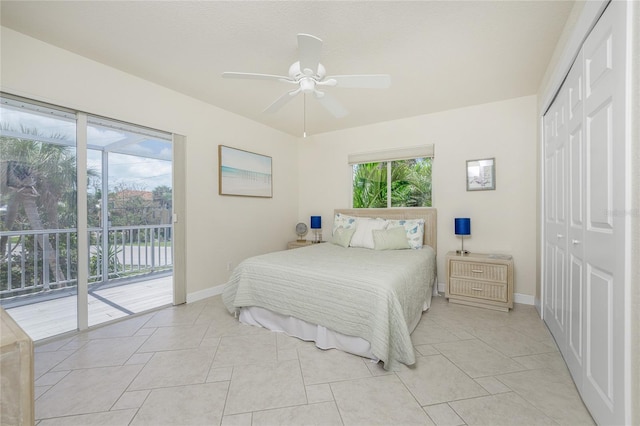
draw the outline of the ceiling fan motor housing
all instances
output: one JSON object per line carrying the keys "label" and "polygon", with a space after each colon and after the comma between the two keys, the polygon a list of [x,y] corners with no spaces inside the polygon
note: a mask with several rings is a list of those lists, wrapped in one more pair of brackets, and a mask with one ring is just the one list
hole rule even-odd
{"label": "ceiling fan motor housing", "polygon": [[325,77],[326,73],[325,67],[319,62],[317,72],[308,68],[304,70],[300,70],[300,63],[301,62],[297,61],[290,66],[288,74],[289,74],[290,78],[296,81],[300,81],[301,79],[308,78],[315,80],[317,82],[321,80]]}

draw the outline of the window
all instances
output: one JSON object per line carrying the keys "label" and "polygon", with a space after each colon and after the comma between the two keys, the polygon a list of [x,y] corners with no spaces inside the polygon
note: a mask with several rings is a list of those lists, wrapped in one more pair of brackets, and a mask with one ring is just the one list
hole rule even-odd
{"label": "window", "polygon": [[349,155],[349,162],[352,167],[352,208],[401,207],[432,207],[432,173],[433,145],[369,153]]}

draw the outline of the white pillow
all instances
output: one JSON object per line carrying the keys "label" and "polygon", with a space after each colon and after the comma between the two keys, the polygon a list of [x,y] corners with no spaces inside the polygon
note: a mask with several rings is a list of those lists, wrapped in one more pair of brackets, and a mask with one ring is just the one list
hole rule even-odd
{"label": "white pillow", "polygon": [[332,232],[332,236],[337,229],[341,227],[347,229],[355,228],[357,219],[356,217],[346,215],[339,213],[335,214]]}
{"label": "white pillow", "polygon": [[385,230],[376,230],[372,231],[374,242],[374,250],[391,250],[410,249],[410,248],[405,229],[400,226],[388,228]]}
{"label": "white pillow", "polygon": [[359,247],[371,249],[375,247],[372,230],[381,230],[386,229],[388,223],[385,219],[362,218],[358,218],[356,224],[356,231],[351,239],[350,246],[353,247]]}
{"label": "white pillow", "polygon": [[388,227],[390,228],[398,226],[402,226],[405,230],[407,235],[407,239],[411,248],[414,249],[418,249],[422,248],[423,244],[424,236],[424,219],[410,219],[404,220],[388,220],[389,224]]}

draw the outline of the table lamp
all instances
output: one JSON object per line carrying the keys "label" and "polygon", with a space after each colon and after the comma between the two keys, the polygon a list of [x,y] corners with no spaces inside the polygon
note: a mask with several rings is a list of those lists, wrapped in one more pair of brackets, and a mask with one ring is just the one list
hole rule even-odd
{"label": "table lamp", "polygon": [[457,254],[467,254],[470,252],[464,249],[464,235],[471,235],[470,228],[470,218],[454,218],[455,226],[455,234],[461,236],[462,241],[462,245],[461,250],[456,251]]}
{"label": "table lamp", "polygon": [[311,216],[310,221],[310,226],[311,228],[314,232],[314,242],[317,243],[321,242],[322,238],[321,229],[321,216]]}

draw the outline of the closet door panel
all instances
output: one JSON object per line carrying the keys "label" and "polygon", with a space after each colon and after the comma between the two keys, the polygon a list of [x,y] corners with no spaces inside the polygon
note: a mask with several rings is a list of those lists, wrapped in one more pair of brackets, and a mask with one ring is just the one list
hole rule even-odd
{"label": "closet door panel", "polygon": [[562,88],[554,103],[544,116],[545,142],[545,252],[544,301],[544,318],[561,351],[566,350],[566,307],[567,281],[566,260],[567,226],[566,178],[567,160],[567,145],[566,141],[567,129],[567,91]]}
{"label": "closet door panel", "polygon": [[603,236],[605,239],[613,233],[613,164],[612,153],[613,149],[612,128],[612,115],[613,115],[611,98],[605,98],[601,104],[597,104],[587,117],[588,134],[587,159],[586,165],[587,173],[587,197],[588,201],[587,208],[587,227],[589,231],[593,232],[592,237]]}
{"label": "closet door panel", "polygon": [[543,315],[552,333],[555,337],[555,330],[551,321],[554,301],[555,253],[554,244],[556,240],[555,217],[556,206],[555,205],[556,198],[554,189],[555,187],[555,139],[556,141],[555,113],[556,107],[554,103],[543,117],[544,131],[544,173],[545,177],[544,184],[544,238],[545,242],[544,249],[544,258],[545,270],[543,282]]}
{"label": "closet door panel", "polygon": [[581,386],[583,373],[583,341],[584,299],[584,247],[583,243],[584,217],[584,173],[583,102],[583,57],[581,52],[576,60],[565,81],[567,87],[569,108],[568,131],[568,182],[567,187],[568,209],[568,272],[567,319],[567,351],[563,354],[568,367],[571,372],[577,387]]}
{"label": "closet door panel", "polygon": [[613,407],[613,349],[613,288],[613,278],[611,274],[605,271],[596,268],[591,264],[587,264],[587,286],[586,333],[586,346],[587,360],[585,372],[585,385],[599,397],[609,407]]}
{"label": "closet door panel", "polygon": [[568,347],[569,351],[565,357],[568,366],[572,373],[577,387],[579,387],[582,381],[582,375],[583,341],[582,337],[583,331],[583,294],[584,284],[583,263],[582,259],[570,254],[569,276],[568,317]]}
{"label": "closet door panel", "polygon": [[585,403],[598,424],[624,424],[627,415],[625,411],[625,300],[625,224],[626,198],[625,192],[626,104],[626,2],[611,2],[583,45],[585,84],[584,112],[585,192],[584,260],[586,273],[586,292],[584,364],[585,368],[581,392]]}

